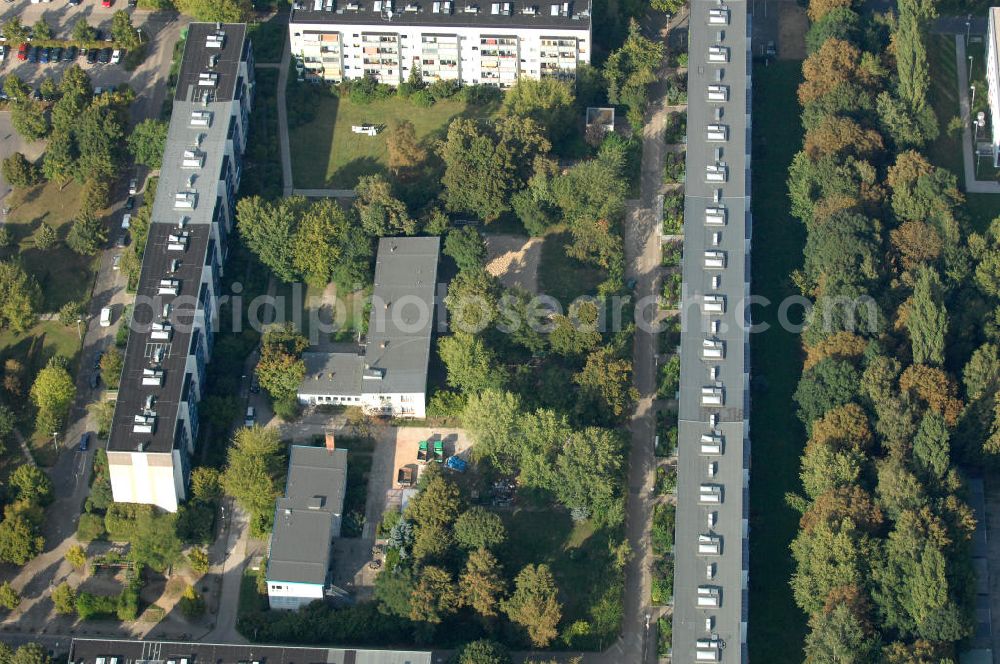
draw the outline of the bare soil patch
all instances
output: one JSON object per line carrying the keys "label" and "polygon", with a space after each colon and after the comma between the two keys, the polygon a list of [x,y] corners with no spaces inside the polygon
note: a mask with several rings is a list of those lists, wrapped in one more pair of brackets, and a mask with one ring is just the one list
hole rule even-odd
{"label": "bare soil patch", "polygon": [[777,45],[779,59],[804,60],[807,54],[806,50],[805,37],[809,27],[808,19],[805,8],[799,5],[794,0],[779,0],[778,4],[779,18],[779,37]]}
{"label": "bare soil patch", "polygon": [[505,287],[517,287],[534,294],[538,293],[538,268],[544,238],[530,238],[512,235],[489,235],[485,237],[488,253],[486,270],[498,278]]}

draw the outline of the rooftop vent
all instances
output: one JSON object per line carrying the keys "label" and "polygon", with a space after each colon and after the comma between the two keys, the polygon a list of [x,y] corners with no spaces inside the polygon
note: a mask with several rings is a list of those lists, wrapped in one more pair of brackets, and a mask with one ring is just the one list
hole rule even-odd
{"label": "rooftop vent", "polygon": [[152,322],[150,335],[151,339],[169,341],[172,335],[172,324],[166,320],[162,322]]}
{"label": "rooftop vent", "polygon": [[217,23],[216,32],[209,34],[206,38],[206,48],[223,48],[225,40],[225,32],[221,30],[221,24]]}
{"label": "rooftop vent", "polygon": [[194,209],[196,205],[197,195],[194,191],[183,191],[175,194],[174,207],[176,209]]}
{"label": "rooftop vent", "polygon": [[[156,420],[156,413],[151,411],[144,411],[143,413],[134,415],[133,425],[132,429],[134,433],[147,433],[151,434],[155,432]],[[146,444],[142,444],[138,451],[143,451]]]}
{"label": "rooftop vent", "polygon": [[382,368],[366,366],[363,372],[363,379],[368,380],[379,380],[383,379],[386,371]]}
{"label": "rooftop vent", "polygon": [[205,158],[205,154],[195,150],[185,150],[183,153],[182,164],[182,168],[192,168],[199,169],[203,167]]}
{"label": "rooftop vent", "polygon": [[217,72],[208,71],[199,73],[198,86],[213,87],[217,86],[219,79],[219,75]]}
{"label": "rooftop vent", "polygon": [[143,369],[142,385],[147,386],[163,386],[164,371],[157,369],[145,368],[147,369]]}
{"label": "rooftop vent", "polygon": [[197,127],[211,127],[212,113],[209,111],[204,111],[196,110],[191,113],[190,125]]}
{"label": "rooftop vent", "polygon": [[167,240],[167,251],[185,251],[188,245],[190,237],[190,232],[188,231],[169,234]]}
{"label": "rooftop vent", "polygon": [[161,279],[158,286],[158,294],[165,295],[177,295],[179,292],[180,284],[179,280],[166,278],[168,279]]}
{"label": "rooftop vent", "polygon": [[309,498],[307,502],[307,508],[311,510],[318,510],[322,508],[325,502],[325,496],[317,495]]}

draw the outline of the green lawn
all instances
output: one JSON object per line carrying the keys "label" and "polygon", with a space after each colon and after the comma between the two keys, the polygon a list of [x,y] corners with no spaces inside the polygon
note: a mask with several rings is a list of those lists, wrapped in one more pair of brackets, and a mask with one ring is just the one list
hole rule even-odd
{"label": "green lawn", "polygon": [[[930,35],[928,50],[931,79],[930,100],[936,112],[942,133],[927,149],[927,153],[932,162],[953,172],[959,179],[960,187],[964,189],[964,179],[961,134],[946,132],[950,120],[959,115],[959,107],[954,37],[950,35]],[[966,208],[972,228],[982,233],[1000,212],[1000,197],[989,194],[966,194],[967,202]],[[984,162],[980,167],[978,178],[985,179],[995,178],[996,173],[992,167]],[[982,57],[973,60],[973,80],[983,78]],[[985,98],[985,85],[977,85],[976,109],[981,109]]]}
{"label": "green lawn", "polygon": [[605,273],[591,265],[585,264],[567,255],[565,246],[572,241],[569,232],[558,232],[547,235],[542,246],[538,275],[540,292],[556,298],[565,310],[574,299],[583,295],[596,295],[598,286],[606,277]]}
{"label": "green lawn", "polygon": [[752,661],[770,664],[799,664],[803,658],[801,649],[806,629],[805,615],[795,606],[789,584],[793,568],[789,545],[798,528],[798,515],[784,503],[784,493],[799,490],[799,459],[806,436],[796,416],[792,397],[801,371],[802,361],[799,337],[777,325],[778,304],[786,297],[797,294],[788,275],[801,264],[805,237],[804,227],[790,215],[786,184],[787,168],[802,139],[795,92],[800,78],[800,62],[779,60],[766,67],[754,66],[753,205],[753,294],[769,298],[772,305],[753,309],[754,323],[769,323],[770,330],[753,335],[751,344],[754,379],[752,386],[752,472],[750,488],[750,603],[753,618],[749,621],[748,648]]}
{"label": "green lawn", "polygon": [[[441,101],[428,108],[421,108],[404,99],[393,97],[364,105],[355,104],[346,97],[339,97],[324,93],[311,96],[316,106],[311,121],[290,129],[290,144],[295,188],[350,188],[355,186],[360,176],[384,172],[387,165],[387,147],[384,133],[372,137],[351,132],[351,125],[369,124],[386,125],[395,120],[408,120],[413,124],[418,138],[430,149],[434,140],[443,138],[450,120],[460,116],[485,117],[496,111],[494,105],[471,108],[463,101],[453,99]],[[289,89],[298,84],[290,81]]]}

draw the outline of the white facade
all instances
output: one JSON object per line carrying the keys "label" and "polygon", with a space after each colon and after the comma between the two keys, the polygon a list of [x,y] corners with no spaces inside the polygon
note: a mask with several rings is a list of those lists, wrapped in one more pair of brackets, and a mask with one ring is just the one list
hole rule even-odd
{"label": "white facade", "polygon": [[269,607],[273,610],[297,610],[319,599],[323,599],[324,593],[324,588],[322,584],[304,583],[294,583],[278,581],[268,581],[268,595]]}
{"label": "white facade", "polygon": [[987,79],[992,131],[991,140],[994,158],[994,166],[1000,166],[1000,7],[992,7],[989,12],[986,61],[987,67]]}
{"label": "white facade", "polygon": [[398,417],[409,417],[421,419],[426,417],[426,393],[386,394],[376,394],[372,393],[360,394],[310,394],[299,391],[298,398],[301,404],[310,406],[317,405],[329,405],[360,406],[368,413]]}
{"label": "white facade", "polygon": [[109,474],[113,495],[115,502],[151,504],[170,512],[177,512],[179,497],[184,496],[185,474],[182,469],[184,465],[179,449],[168,453],[159,453],[108,451]]}
{"label": "white facade", "polygon": [[[592,52],[589,11],[570,15],[569,4],[511,7],[511,3],[494,3],[482,9],[483,25],[475,24],[480,11],[473,13],[470,9],[479,5],[456,6],[450,14],[441,9],[451,2],[433,2],[429,12],[417,4],[408,4],[394,13],[397,18],[386,19],[391,12],[372,13],[369,0],[364,9],[353,15],[349,9],[327,12],[294,12],[289,27],[292,55],[301,58],[307,78],[336,82],[373,75],[381,82],[394,85],[406,80],[415,67],[425,81],[452,80],[469,85],[484,84],[508,88],[521,77],[539,79],[544,76],[573,77],[579,64],[589,64]],[[530,26],[531,19],[544,10],[550,19],[553,11],[565,12],[554,16],[563,23],[557,27]],[[308,16],[308,21],[296,19],[300,16]]]}

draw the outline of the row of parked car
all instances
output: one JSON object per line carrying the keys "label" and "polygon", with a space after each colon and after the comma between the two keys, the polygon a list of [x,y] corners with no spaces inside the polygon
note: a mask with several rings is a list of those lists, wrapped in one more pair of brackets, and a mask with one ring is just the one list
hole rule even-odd
{"label": "row of parked car", "polygon": [[[21,43],[17,53],[17,60],[35,63],[43,63],[70,62],[75,60],[79,57],[85,57],[89,64],[116,64],[120,62],[122,55],[121,49],[114,49],[110,47],[85,49],[79,49],[75,46],[64,47],[46,47],[32,46],[27,43]],[[2,53],[6,54],[6,47],[2,47]]]}

